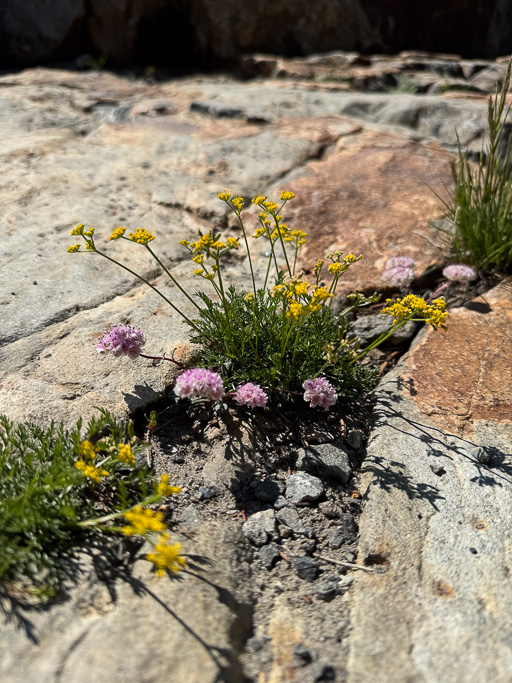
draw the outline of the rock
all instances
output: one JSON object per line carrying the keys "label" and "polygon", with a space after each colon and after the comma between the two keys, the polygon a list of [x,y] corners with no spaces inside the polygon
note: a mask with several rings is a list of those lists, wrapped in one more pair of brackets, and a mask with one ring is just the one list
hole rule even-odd
{"label": "rock", "polygon": [[264,502],[276,503],[276,502],[282,492],[283,494],[285,487],[282,481],[267,479],[263,480],[259,480],[255,482],[254,491],[255,497]]}
{"label": "rock", "polygon": [[261,561],[265,568],[270,569],[275,565],[280,556],[280,549],[275,543],[271,543],[263,546],[258,550],[258,555]]}
{"label": "rock", "polygon": [[299,666],[304,666],[312,662],[314,658],[313,653],[304,645],[299,643],[295,646],[293,650],[293,654],[296,658],[297,662]]}
{"label": "rock", "polygon": [[338,549],[343,545],[352,542],[355,538],[357,530],[355,523],[351,514],[348,513],[340,515],[340,525],[333,531],[329,533],[329,547],[333,549]]}
{"label": "rock", "polygon": [[279,510],[276,514],[276,519],[282,524],[283,524],[299,535],[308,535],[308,528],[304,526],[300,520],[299,514],[296,508],[287,506]]}
{"label": "rock", "polygon": [[321,600],[328,601],[332,600],[336,594],[336,585],[333,581],[321,580],[315,584],[315,593]]}
{"label": "rock", "polygon": [[288,477],[286,481],[286,496],[287,500],[294,504],[315,501],[324,493],[324,488],[320,479],[305,473],[298,473]]}
{"label": "rock", "polygon": [[[42,610],[26,609],[20,605],[7,623],[3,623],[0,647],[0,678],[11,683],[40,683],[42,674],[48,680],[64,680],[79,683],[104,680],[133,682],[168,680],[170,662],[175,680],[206,683],[218,680],[219,667],[231,672],[235,681],[241,677],[238,661],[246,639],[250,634],[252,612],[247,545],[236,522],[223,522],[222,526],[210,523],[195,532],[194,539],[179,538],[185,552],[204,557],[206,561],[197,572],[204,580],[184,573],[179,581],[156,577],[146,560],[137,560],[127,575],[119,574],[110,587],[116,597],[114,602],[105,582],[100,582],[87,557],[80,561],[77,586],[68,586],[66,600],[48,605]],[[215,660],[204,647],[204,641],[216,650]],[[27,638],[26,625],[32,635]]]}
{"label": "rock", "polygon": [[198,500],[209,500],[215,497],[218,493],[217,489],[213,486],[199,486],[197,490],[196,496]]}
{"label": "rock", "polygon": [[364,437],[363,433],[359,430],[353,429],[355,430],[350,430],[346,437],[346,443],[352,448],[356,451],[360,449],[363,443]]}
{"label": "rock", "polygon": [[252,514],[243,525],[243,533],[255,546],[264,546],[269,538],[273,539],[277,537],[275,514],[272,508]]}
{"label": "rock", "polygon": [[305,449],[299,449],[296,466],[297,468],[319,476],[327,480],[340,481],[345,484],[349,479],[352,473],[348,456],[341,442],[331,444],[323,444]]}
{"label": "rock", "polygon": [[277,510],[281,510],[281,509],[290,505],[289,501],[283,496],[279,495],[274,504],[274,508]]}
{"label": "rock", "polygon": [[[389,328],[392,321],[388,315],[376,314],[364,315],[358,318],[351,326],[350,331],[361,339],[361,348],[365,347],[374,341]],[[392,345],[398,345],[408,341],[417,333],[419,326],[418,324],[410,321],[397,330],[385,343]]]}
{"label": "rock", "polygon": [[[376,392],[376,425],[370,437],[360,488],[368,492],[360,522],[359,563],[381,569],[372,575],[357,573],[352,590],[349,679],[390,681],[405,680],[511,680],[512,660],[507,646],[512,638],[512,596],[502,590],[508,579],[509,561],[503,552],[510,535],[508,520],[512,512],[512,484],[502,471],[484,466],[471,455],[481,443],[507,469],[512,438],[512,387],[502,379],[511,375],[512,294],[507,281],[485,294],[485,302],[478,298],[451,313],[448,332],[440,336],[424,333],[410,352],[388,376]],[[446,472],[441,478],[433,472],[430,465],[442,466]],[[490,606],[500,603],[497,612]]]}
{"label": "rock", "polygon": [[334,670],[332,666],[320,660],[312,665],[311,669],[312,680],[316,683],[322,681],[336,681],[336,675]]}
{"label": "rock", "polygon": [[315,580],[318,574],[319,566],[317,561],[310,557],[299,557],[297,558],[292,558],[292,562],[298,576],[303,580],[311,582]]}

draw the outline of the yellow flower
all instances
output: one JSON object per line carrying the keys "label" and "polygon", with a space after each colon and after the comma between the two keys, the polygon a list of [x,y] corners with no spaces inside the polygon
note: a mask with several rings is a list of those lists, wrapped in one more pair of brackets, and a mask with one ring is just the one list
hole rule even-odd
{"label": "yellow flower", "polygon": [[226,244],[219,240],[217,240],[211,244],[211,248],[219,250],[225,248],[226,248]]}
{"label": "yellow flower", "polygon": [[363,257],[362,255],[356,256],[352,253],[349,253],[344,259],[344,263],[348,265],[349,264],[354,263],[362,259]]}
{"label": "yellow flower", "polygon": [[345,269],[343,264],[342,263],[336,262],[337,263],[333,263],[329,264],[328,269],[329,272],[338,275],[342,273],[344,269]]}
{"label": "yellow flower", "polygon": [[169,544],[170,538],[168,533],[160,534],[159,541],[154,545],[155,552],[147,553],[146,559],[154,564],[156,569],[157,576],[164,576],[167,569],[176,574],[185,565],[186,561],[184,557],[180,555],[181,546],[179,543]]}
{"label": "yellow flower", "polygon": [[132,510],[124,513],[124,517],[130,524],[123,527],[122,530],[124,534],[129,536],[134,535],[144,535],[151,531],[161,531],[167,528],[164,522],[164,514],[161,512],[156,512],[148,508],[144,508],[137,506]]}
{"label": "yellow flower", "polygon": [[296,297],[307,294],[308,290],[310,286],[307,282],[300,282],[300,283],[293,285]]}
{"label": "yellow flower", "polygon": [[67,252],[72,253],[78,252],[80,248],[80,244],[77,244],[70,246],[67,248]]}
{"label": "yellow flower", "polygon": [[96,251],[94,244],[90,242],[87,242],[86,247],[86,251]]}
{"label": "yellow flower", "polygon": [[236,197],[231,200],[231,204],[239,211],[243,208],[244,202],[243,198],[241,197]]}
{"label": "yellow flower", "polygon": [[109,241],[114,240],[116,240],[122,237],[126,231],[126,228],[122,227],[118,227],[114,229],[112,233],[109,237]]}
{"label": "yellow flower", "polygon": [[240,246],[237,238],[228,237],[226,241],[227,242],[227,246],[231,249],[238,249]]}
{"label": "yellow flower", "polygon": [[248,293],[244,298],[245,301],[248,302],[252,302],[254,299],[254,293],[250,292],[252,293]]}
{"label": "yellow flower", "polygon": [[83,232],[83,236],[86,237],[92,238],[94,234],[95,230],[95,228],[94,227],[90,227],[87,231]]}
{"label": "yellow flower", "polygon": [[231,194],[230,192],[225,190],[225,191],[220,192],[217,194],[217,198],[223,201],[225,201],[227,202],[231,196]]}
{"label": "yellow flower", "polygon": [[213,281],[214,279],[214,275],[213,273],[209,273],[204,275],[205,279],[210,280],[208,281]]}
{"label": "yellow flower", "polygon": [[276,203],[272,201],[265,201],[264,204],[265,208],[271,213],[275,211],[278,208]]}
{"label": "yellow flower", "polygon": [[[258,195],[252,199],[252,203],[256,204],[254,205],[259,205],[264,203],[267,199],[267,195],[263,196],[262,195]],[[262,214],[258,214],[261,216]],[[263,214],[265,216],[267,214]]]}
{"label": "yellow flower", "polygon": [[332,296],[334,295],[329,293],[326,287],[316,287],[314,292],[313,294],[313,298],[318,301],[324,301],[328,299],[334,297]]}
{"label": "yellow flower", "polygon": [[79,235],[83,235],[84,228],[84,224],[80,224],[71,230],[70,235],[75,236]]}
{"label": "yellow flower", "polygon": [[445,328],[445,322],[449,315],[446,311],[446,302],[442,299],[437,299],[429,304],[422,298],[415,295],[408,295],[402,299],[398,299],[393,302],[390,298],[385,302],[389,305],[381,312],[393,316],[393,324],[397,324],[405,319],[415,316],[421,317],[434,328]]}
{"label": "yellow flower", "polygon": [[117,458],[120,462],[124,462],[133,467],[137,464],[133,453],[129,444],[123,444],[119,443],[118,448],[119,452]]}
{"label": "yellow flower", "polygon": [[281,195],[280,196],[280,200],[287,201],[292,199],[295,198],[295,194],[293,192],[289,191],[282,191]]}
{"label": "yellow flower", "polygon": [[85,440],[79,444],[77,449],[83,459],[93,461],[96,457],[97,453],[99,452],[97,446],[87,440]]}
{"label": "yellow flower", "polygon": [[324,260],[322,259],[318,259],[313,268],[315,275],[318,275],[322,268],[324,264]]}
{"label": "yellow flower", "polygon": [[297,302],[290,302],[289,309],[287,313],[287,317],[296,321],[300,320],[298,319],[307,312],[301,304]]}
{"label": "yellow flower", "polygon": [[219,266],[214,264],[214,265],[211,266],[213,272],[215,273],[219,270]]}
{"label": "yellow flower", "polygon": [[128,237],[133,241],[146,246],[149,242],[154,240],[155,238],[153,235],[143,228],[139,228],[133,233],[129,233]]}
{"label": "yellow flower", "polygon": [[190,247],[191,245],[190,241],[186,240],[183,240],[179,241],[179,244],[186,247]]}
{"label": "yellow flower", "polygon": [[261,212],[258,214],[258,218],[263,221],[265,221],[267,218],[267,214],[265,212]]}
{"label": "yellow flower", "polygon": [[84,477],[90,478],[100,484],[101,478],[109,475],[108,471],[104,470],[101,470],[93,465],[84,463],[81,459],[75,463],[75,467],[82,473]]}
{"label": "yellow flower", "polygon": [[204,255],[197,255],[192,258],[192,261],[198,264],[202,264],[204,259]]}
{"label": "yellow flower", "polygon": [[162,474],[160,481],[157,486],[157,493],[162,496],[169,496],[180,493],[181,488],[177,486],[168,486],[169,476],[166,474]]}
{"label": "yellow flower", "polygon": [[203,270],[198,268],[196,268],[193,272],[194,275],[203,275]]}

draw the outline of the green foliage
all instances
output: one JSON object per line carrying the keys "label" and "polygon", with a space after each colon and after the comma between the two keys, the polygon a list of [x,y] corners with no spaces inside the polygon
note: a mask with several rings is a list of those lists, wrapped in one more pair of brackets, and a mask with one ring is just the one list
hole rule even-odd
{"label": "green foliage", "polygon": [[[52,423],[46,430],[30,423],[14,424],[4,416],[0,418],[0,583],[17,581],[29,592],[42,598],[51,596],[68,573],[70,560],[79,545],[89,536],[106,533],[107,529],[96,526],[85,527],[81,524],[101,511],[124,510],[154,490],[153,486],[148,487],[149,469],[130,466],[112,455],[114,444],[130,444],[136,449],[144,445],[133,437],[133,425],[118,421],[104,410],[98,419],[91,419],[81,436],[81,420],[71,432]],[[91,444],[102,459],[100,466],[110,473],[98,483],[83,474],[76,466],[84,449],[83,443]]]}
{"label": "green foliage", "polygon": [[452,163],[452,174],[454,186],[449,202],[442,199],[446,217],[453,226],[452,230],[443,230],[448,240],[451,253],[457,261],[471,265],[484,272],[499,271],[503,272],[510,271],[512,264],[512,184],[510,180],[508,159],[509,147],[504,137],[504,126],[511,107],[506,107],[506,96],[510,85],[511,67],[510,62],[501,90],[489,99],[488,110],[489,141],[485,153],[482,151],[475,170],[465,154],[458,138],[458,161]]}
{"label": "green foliage", "polygon": [[390,94],[416,94],[418,91],[418,86],[415,81],[405,74],[401,73],[395,77],[395,85],[388,88],[387,89]]}
{"label": "green foliage", "polygon": [[[358,348],[357,339],[347,346],[344,358],[329,359],[331,349],[339,349],[341,341],[347,336],[348,324],[345,316],[335,316],[327,309],[322,308],[307,315],[293,331],[287,344],[282,344],[290,330],[290,322],[283,313],[281,298],[268,296],[263,289],[257,290],[257,298],[248,300],[245,294],[230,286],[226,294],[227,316],[223,305],[210,299],[204,294],[199,295],[204,304],[200,318],[194,322],[219,345],[205,344],[200,334],[191,339],[200,345],[199,366],[218,368],[232,390],[248,380],[269,388],[281,390],[300,391],[305,379],[318,375],[319,371],[337,386],[339,397],[352,398],[373,387],[377,373],[361,366],[354,366],[351,362]],[[236,353],[227,358],[225,352],[221,352],[218,347],[223,345],[226,337],[226,319],[236,321],[229,331],[232,346],[236,349]],[[278,282],[283,280],[282,273]]]}
{"label": "green foliage", "polygon": [[[199,232],[196,241],[181,240],[180,244],[189,251],[194,267],[194,275],[208,284],[212,295],[199,291],[193,298],[167,268],[150,246],[156,237],[142,227],[127,235],[125,227],[115,227],[108,241],[123,239],[143,246],[195,309],[193,316],[186,315],[154,285],[98,248],[92,227],[86,230],[83,223],[72,230],[70,235],[83,237],[86,252],[93,252],[119,265],[145,283],[179,313],[192,330],[192,339],[199,347],[200,365],[217,369],[234,390],[241,383],[254,382],[271,391],[275,401],[280,393],[301,391],[306,380],[326,378],[334,385],[339,397],[359,395],[375,381],[375,374],[362,368],[356,372],[352,367],[370,351],[385,341],[409,320],[422,320],[436,327],[443,326],[447,313],[432,318],[433,308],[422,299],[412,305],[381,311],[393,316],[386,331],[366,348],[359,349],[360,340],[349,332],[349,314],[357,308],[379,301],[378,293],[368,297],[358,292],[347,296],[349,306],[339,315],[332,314],[332,306],[340,279],[363,256],[335,251],[311,266],[315,282],[306,281],[304,271],[297,272],[298,253],[308,238],[304,231],[291,229],[283,223],[282,213],[287,202],[296,197],[291,191],[282,191],[278,203],[261,194],[251,200],[256,209],[259,227],[250,236],[242,218],[244,199],[224,190],[216,196],[235,214],[240,233],[238,237],[224,237],[215,230]],[[248,291],[225,286],[224,280],[228,259],[244,244],[249,272]],[[257,283],[248,239],[263,239],[266,243],[267,262]],[[70,253],[80,252],[81,243],[68,247]]]}

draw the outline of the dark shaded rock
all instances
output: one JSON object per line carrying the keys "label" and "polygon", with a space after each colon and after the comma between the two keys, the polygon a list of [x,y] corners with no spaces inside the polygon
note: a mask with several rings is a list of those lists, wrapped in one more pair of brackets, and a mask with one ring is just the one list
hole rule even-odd
{"label": "dark shaded rock", "polygon": [[277,510],[281,510],[283,508],[291,505],[290,503],[284,496],[280,495],[276,500],[274,504],[274,508]]}
{"label": "dark shaded rock", "polygon": [[265,568],[271,569],[280,557],[280,551],[278,546],[274,543],[270,543],[270,544],[262,546],[258,551],[258,555],[261,561]]}
{"label": "dark shaded rock", "polygon": [[[351,332],[357,335],[361,340],[361,346],[363,348],[374,341],[384,332],[389,328],[392,321],[389,316],[378,313],[376,314],[364,315],[358,318],[351,326]],[[409,321],[401,327],[385,342],[390,345],[398,345],[407,341],[415,335],[419,327],[418,323]]]}
{"label": "dark shaded rock", "polygon": [[304,645],[299,643],[293,648],[293,653],[299,666],[304,666],[312,662],[314,658],[313,653]]}
{"label": "dark shaded rock", "polygon": [[335,681],[336,675],[333,667],[325,662],[319,661],[313,664],[311,673],[312,679],[315,683],[323,681]]}
{"label": "dark shaded rock", "polygon": [[339,549],[343,544],[352,542],[355,538],[357,532],[357,528],[351,514],[345,513],[340,516],[340,524],[334,531],[329,534],[329,547],[333,549]]}
{"label": "dark shaded rock", "polygon": [[255,497],[264,502],[275,503],[281,493],[283,493],[285,488],[284,483],[280,481],[269,479],[259,480],[255,481],[254,491]]}
{"label": "dark shaded rock", "polygon": [[346,437],[346,442],[349,446],[355,450],[359,450],[363,444],[364,436],[360,430],[354,429],[349,432]]}
{"label": "dark shaded rock", "polygon": [[318,574],[319,566],[317,561],[310,557],[301,557],[297,558],[292,558],[293,565],[299,577],[304,580],[311,582],[315,580]]}
{"label": "dark shaded rock", "polygon": [[315,474],[323,478],[338,481],[346,484],[352,473],[348,456],[340,441],[332,444],[323,444],[305,449],[299,449],[297,462],[296,467],[311,474]]}

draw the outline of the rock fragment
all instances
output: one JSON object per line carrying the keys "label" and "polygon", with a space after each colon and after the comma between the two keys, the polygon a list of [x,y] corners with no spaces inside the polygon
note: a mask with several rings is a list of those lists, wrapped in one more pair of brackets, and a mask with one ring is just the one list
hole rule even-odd
{"label": "rock fragment", "polygon": [[295,504],[316,501],[324,492],[324,488],[321,480],[316,477],[306,473],[301,472],[289,476],[286,482],[286,496],[287,500]]}

